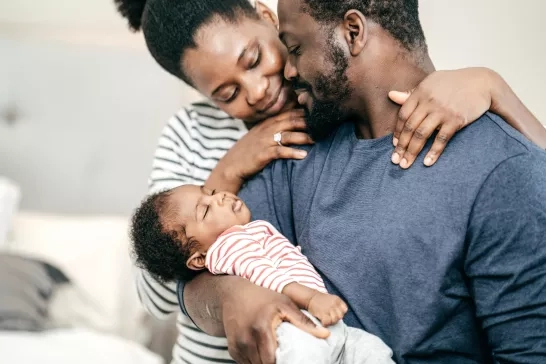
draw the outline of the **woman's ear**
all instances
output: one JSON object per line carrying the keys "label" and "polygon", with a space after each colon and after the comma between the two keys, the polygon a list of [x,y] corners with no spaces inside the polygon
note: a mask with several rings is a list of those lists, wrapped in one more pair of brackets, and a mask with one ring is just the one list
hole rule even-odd
{"label": "woman's ear", "polygon": [[265,20],[275,26],[276,30],[277,28],[278,30],[279,26],[278,18],[274,11],[269,8],[268,6],[263,3],[259,1],[256,1],[256,6],[255,4],[256,11],[260,17],[260,18]]}
{"label": "woman's ear", "polygon": [[365,46],[368,38],[368,25],[366,17],[359,11],[352,9],[345,14],[343,22],[343,27],[344,37],[347,43],[352,56],[357,56],[361,53]]}
{"label": "woman's ear", "polygon": [[206,268],[205,265],[206,253],[204,253],[197,251],[187,260],[186,265],[189,269],[193,270],[198,271],[204,270]]}

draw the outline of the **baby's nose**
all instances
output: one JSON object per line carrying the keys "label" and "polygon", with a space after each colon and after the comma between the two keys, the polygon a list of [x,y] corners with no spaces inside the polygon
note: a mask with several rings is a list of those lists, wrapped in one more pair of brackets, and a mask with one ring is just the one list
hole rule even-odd
{"label": "baby's nose", "polygon": [[221,193],[217,195],[217,202],[220,206],[223,205],[226,199],[226,195],[225,193]]}

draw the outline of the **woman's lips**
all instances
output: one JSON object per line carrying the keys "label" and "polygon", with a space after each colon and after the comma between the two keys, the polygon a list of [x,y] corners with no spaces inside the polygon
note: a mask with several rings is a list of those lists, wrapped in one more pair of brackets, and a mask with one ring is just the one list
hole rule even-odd
{"label": "woman's lips", "polygon": [[276,99],[271,106],[264,110],[263,113],[269,115],[275,115],[279,113],[281,111],[285,104],[288,99],[289,91],[290,91],[289,87],[285,86],[282,86],[280,91]]}
{"label": "woman's lips", "polygon": [[309,110],[310,110],[311,105],[311,97],[309,93],[310,92],[304,92],[298,93],[298,99],[297,99],[299,104],[305,107]]}

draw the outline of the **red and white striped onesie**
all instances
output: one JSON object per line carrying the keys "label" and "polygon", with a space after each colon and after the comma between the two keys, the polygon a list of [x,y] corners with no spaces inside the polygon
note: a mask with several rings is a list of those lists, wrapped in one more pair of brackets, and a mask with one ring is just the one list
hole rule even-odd
{"label": "red and white striped onesie", "polygon": [[206,266],[212,274],[225,274],[241,276],[260,286],[274,290],[280,293],[287,284],[295,282],[327,294],[323,280],[308,260],[301,252],[301,248],[293,245],[269,223],[265,221],[257,220],[242,226],[236,226],[225,231],[208,250],[206,258]]}

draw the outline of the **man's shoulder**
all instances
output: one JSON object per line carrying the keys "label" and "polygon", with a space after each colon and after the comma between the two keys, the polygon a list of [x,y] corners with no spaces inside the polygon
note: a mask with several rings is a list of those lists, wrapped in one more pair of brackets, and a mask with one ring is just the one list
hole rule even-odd
{"label": "man's shoulder", "polygon": [[468,169],[480,170],[486,173],[508,159],[521,155],[526,155],[530,158],[536,158],[539,162],[542,158],[546,163],[546,153],[513,128],[499,116],[488,112],[473,123],[454,136],[440,159],[453,165],[464,167]]}

